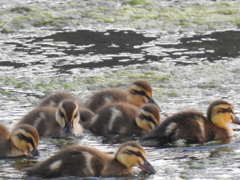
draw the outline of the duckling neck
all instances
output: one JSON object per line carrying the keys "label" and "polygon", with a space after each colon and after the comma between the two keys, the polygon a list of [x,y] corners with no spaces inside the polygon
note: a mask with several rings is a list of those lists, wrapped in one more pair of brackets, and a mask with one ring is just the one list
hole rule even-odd
{"label": "duckling neck", "polygon": [[213,123],[212,122],[212,126],[210,126],[212,132],[214,132],[214,140],[221,140],[226,139],[233,136],[234,134],[234,132],[231,127],[230,127],[226,124],[219,125],[219,124],[217,125]]}
{"label": "duckling neck", "polygon": [[103,176],[119,176],[128,175],[132,173],[133,172],[133,168],[130,167],[130,168],[126,166],[121,164],[117,159],[114,158],[110,160],[105,166],[101,174]]}
{"label": "duckling neck", "polygon": [[10,139],[9,140],[5,141],[7,140],[4,141],[0,140],[0,156],[8,157],[12,157],[21,156],[25,155],[24,152],[23,152],[15,147],[13,143],[12,143]]}

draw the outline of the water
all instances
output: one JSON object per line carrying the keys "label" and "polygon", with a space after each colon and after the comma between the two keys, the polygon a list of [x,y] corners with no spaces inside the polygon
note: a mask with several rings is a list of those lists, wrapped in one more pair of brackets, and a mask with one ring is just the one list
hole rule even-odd
{"label": "water", "polygon": [[[111,30],[103,31],[79,30],[71,32],[64,31],[41,37],[21,37],[8,40],[3,42],[3,46],[1,51],[2,57],[0,64],[1,72],[1,122],[11,128],[25,114],[35,106],[41,97],[52,91],[66,89],[80,96],[83,102],[96,90],[109,87],[119,87],[124,89],[129,82],[140,77],[149,80],[154,88],[156,100],[163,110],[162,119],[175,112],[189,108],[196,108],[204,113],[210,101],[219,98],[225,99],[233,104],[239,113],[238,100],[239,82],[238,78],[240,71],[238,59],[239,54],[238,31],[231,31],[215,32],[199,36],[185,37],[180,38],[174,43],[163,43],[160,36],[152,36],[132,30]],[[229,178],[238,180],[239,152],[239,126],[232,125],[236,134],[231,144],[224,145],[208,144],[204,146],[182,147],[180,142],[179,147],[161,148],[145,147],[149,160],[157,170],[157,174],[148,176],[140,174],[140,170],[136,169],[136,173],[129,179],[224,179]],[[71,144],[89,145],[104,151],[114,153],[119,142],[114,141],[110,142],[86,133],[83,137],[60,140],[42,139],[39,146],[41,156],[33,159],[23,158],[17,158],[1,160],[0,164],[1,168],[0,177],[12,179],[26,178],[21,169],[42,161],[57,152],[61,148]],[[74,83],[80,86],[72,88]],[[52,87],[51,83],[59,84]]]}
{"label": "water", "polygon": [[[192,34],[187,37],[180,34],[173,35],[134,30],[112,29],[99,31],[95,30],[83,29],[73,31],[66,29],[40,36],[10,36],[1,40],[0,79],[0,122],[6,125],[11,129],[24,114],[33,109],[44,95],[59,90],[67,90],[79,96],[84,103],[92,93],[100,89],[105,89],[111,87],[118,87],[124,90],[131,81],[141,78],[148,80],[153,86],[155,99],[162,109],[162,119],[178,111],[194,108],[205,113],[210,101],[217,99],[225,99],[234,105],[236,112],[239,116],[239,88],[240,84],[239,39],[240,31],[221,31],[198,35]],[[158,172],[154,175],[143,175],[138,168],[133,176],[128,179],[239,179],[240,153],[239,134],[240,126],[231,125],[235,131],[235,136],[230,144],[221,145],[211,142],[201,146],[197,145],[182,147],[181,141],[177,146],[164,148],[145,147],[149,160]],[[95,137],[87,133],[80,137],[59,140],[55,139],[42,139],[39,146],[41,156],[33,159],[23,158],[4,159],[0,161],[0,178],[13,179],[22,179],[27,178],[21,169],[42,161],[55,153],[61,148],[71,144],[89,145],[110,153],[114,153],[120,141],[129,140],[125,139],[110,141],[104,140],[100,137]],[[71,177],[66,177],[58,179],[67,179]],[[120,178],[105,178],[109,179],[122,179]]]}

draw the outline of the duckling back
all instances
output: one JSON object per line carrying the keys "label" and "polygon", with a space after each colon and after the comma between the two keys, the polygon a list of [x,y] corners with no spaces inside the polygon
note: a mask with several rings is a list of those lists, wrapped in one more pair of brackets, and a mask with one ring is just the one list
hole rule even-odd
{"label": "duckling back", "polygon": [[135,122],[135,118],[137,114],[138,108],[132,105],[125,103],[113,103],[115,104],[106,105],[99,109],[88,123],[84,125],[84,129],[85,128],[89,130],[93,133],[97,135],[102,135],[104,136],[109,134],[128,134],[139,133],[140,129],[136,126]]}
{"label": "duckling back", "polygon": [[57,109],[53,107],[42,107],[34,109],[28,113],[19,121],[17,125],[24,124],[29,124],[33,126],[37,129],[38,132],[40,137],[63,137],[64,135],[64,133],[61,126],[60,126],[56,120],[55,116]]}
{"label": "duckling back", "polygon": [[75,96],[70,93],[66,92],[58,92],[51,94],[46,97],[39,103],[38,107],[44,107],[49,106],[57,108],[62,101],[65,100],[71,100],[77,103],[78,103],[79,106],[82,106],[79,99]]}
{"label": "duckling back", "polygon": [[146,104],[139,108],[130,104],[121,102],[122,103],[114,103],[103,107],[98,110],[89,122],[84,125],[85,128],[90,130],[93,133],[97,135],[101,135],[105,136],[109,134],[119,134],[130,135],[134,134],[136,135],[140,135],[155,128],[160,121],[160,115],[158,107],[152,104]]}
{"label": "duckling back", "polygon": [[126,92],[122,91],[118,89],[107,89],[109,90],[104,90],[97,92],[85,103],[85,107],[89,109],[93,112],[96,112],[97,110],[105,105],[111,104],[112,103],[123,102],[127,102],[127,96]]}
{"label": "duckling back", "polygon": [[10,135],[10,133],[7,127],[2,124],[0,124],[0,139],[6,140],[9,139]]}
{"label": "duckling back", "polygon": [[206,125],[207,123],[207,119],[202,113],[193,111],[187,111],[183,112],[180,112],[173,115],[169,117],[160,124],[153,130],[147,134],[143,137],[143,140],[155,140],[159,141],[159,144],[171,143],[177,140],[182,139],[186,141],[188,143],[195,143],[204,142],[208,140],[213,138],[213,134],[209,133],[208,134],[208,129]]}
{"label": "duckling back", "polygon": [[82,146],[71,146],[69,147],[64,149],[41,163],[40,163],[33,167],[27,168],[26,171],[28,176],[38,176],[44,178],[50,178],[68,176],[76,176],[83,177],[100,176],[101,172],[104,167],[106,161],[110,161],[111,157],[100,151],[96,149],[90,147]]}

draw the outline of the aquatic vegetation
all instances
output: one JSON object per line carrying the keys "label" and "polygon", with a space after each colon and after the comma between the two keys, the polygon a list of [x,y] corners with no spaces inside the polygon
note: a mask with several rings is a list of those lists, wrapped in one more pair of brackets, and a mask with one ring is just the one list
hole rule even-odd
{"label": "aquatic vegetation", "polygon": [[143,5],[150,4],[150,2],[145,0],[129,0],[131,1],[127,1],[126,4],[129,4],[133,6],[136,5]]}
{"label": "aquatic vegetation", "polygon": [[[41,98],[45,95],[57,91],[66,90],[74,93],[84,102],[92,93],[101,89],[116,88],[126,89],[127,85],[134,80],[144,78],[152,84],[155,98],[162,109],[163,120],[168,116],[178,111],[193,108],[205,113],[208,105],[215,99],[224,98],[234,104],[236,111],[239,115],[239,78],[240,70],[238,34],[230,31],[221,32],[221,30],[236,29],[240,26],[240,3],[232,0],[227,2],[213,1],[180,1],[136,0],[92,0],[84,1],[72,0],[64,2],[58,1],[12,1],[2,0],[0,4],[0,21],[1,47],[0,96],[1,122],[13,127],[20,117],[36,106]],[[179,143],[176,148],[147,148],[151,160],[158,170],[157,174],[152,176],[135,176],[130,179],[207,179],[239,179],[239,143],[239,127],[234,127],[236,136],[232,143],[221,148],[217,141],[203,145],[183,145]],[[110,142],[87,133],[80,138],[66,139],[42,140],[40,147],[42,155],[38,159],[0,160],[0,166],[4,169],[0,174],[0,178],[21,179],[25,176],[20,170],[43,160],[56,152],[60,148],[72,144],[90,145],[113,153],[117,146],[118,140]],[[103,31],[102,37],[109,37],[112,44],[104,46],[105,38],[98,43],[105,48],[98,51],[98,46],[92,41],[78,45],[78,39],[72,43],[63,38],[59,41],[55,41],[49,34],[65,32],[59,36],[70,35],[66,33],[73,32],[80,29],[88,30],[93,37]],[[120,34],[142,34],[135,39],[146,37],[153,37],[133,45],[131,50],[129,45],[119,50],[121,52],[104,54],[106,49],[122,48],[121,44],[128,44],[122,38],[116,43],[113,39],[119,32],[124,32]],[[218,29],[219,33],[209,33]],[[115,65],[108,67],[110,61]],[[197,34],[203,34],[203,36],[194,36]],[[137,49],[138,53],[131,53]],[[5,61],[11,63],[5,65]],[[105,29],[112,29],[106,32]],[[122,62],[116,65],[113,63]]]}
{"label": "aquatic vegetation", "polygon": [[163,30],[171,31],[174,25],[176,30],[180,29],[185,30],[187,29],[195,31],[217,29],[222,28],[228,25],[235,27],[239,26],[240,18],[240,11],[239,13],[240,3],[232,1],[228,2],[213,2],[207,1],[189,2],[181,2],[181,4],[174,2],[169,3],[150,0],[132,0],[124,2],[118,1],[107,1],[101,0],[101,6],[92,1],[79,3],[74,0],[64,4],[57,3],[44,6],[41,4],[36,5],[36,4],[31,5],[24,3],[14,5],[0,10],[0,27],[3,29],[2,32],[9,32],[24,28],[45,26],[58,28],[68,26],[88,25],[93,23],[97,23],[102,26],[109,24],[116,26],[138,28],[136,29],[153,28],[157,28]]}

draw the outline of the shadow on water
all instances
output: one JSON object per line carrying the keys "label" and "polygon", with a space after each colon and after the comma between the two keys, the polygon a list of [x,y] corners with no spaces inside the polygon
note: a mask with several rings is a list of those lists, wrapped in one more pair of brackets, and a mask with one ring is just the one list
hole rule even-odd
{"label": "shadow on water", "polygon": [[[125,66],[133,64],[142,64],[151,61],[158,61],[164,59],[162,58],[180,59],[175,63],[184,65],[190,63],[198,63],[202,60],[207,60],[211,62],[217,60],[221,60],[226,58],[234,58],[239,56],[240,36],[240,31],[232,31],[214,32],[209,34],[184,38],[179,39],[179,42],[174,44],[162,44],[157,42],[157,39],[162,37],[148,37],[143,34],[130,30],[108,30],[103,32],[86,30],[79,30],[74,32],[59,32],[45,37],[29,38],[19,42],[6,42],[6,44],[16,45],[14,51],[19,51],[27,53],[31,56],[36,55],[43,55],[47,58],[54,58],[58,60],[52,63],[52,67],[64,71],[75,68],[87,68],[91,69],[95,68],[121,66]],[[17,62],[13,61],[9,62],[4,61],[0,62],[0,66],[12,66],[16,68],[30,65],[23,62]],[[151,52],[153,47],[158,48],[156,53]],[[36,61],[30,64],[43,64],[45,63]],[[70,56],[72,57],[71,61],[65,58]],[[187,62],[182,61],[181,59],[185,59]],[[94,58],[90,58],[88,57],[98,56]]]}
{"label": "shadow on water", "polygon": [[[187,55],[189,59],[190,58],[198,58],[196,59],[205,58],[211,62],[213,61],[231,57],[234,58],[239,56],[240,42],[240,32],[238,31],[224,31],[222,32],[214,32],[210,34],[199,36],[195,36],[187,38],[181,38],[179,44],[174,45],[168,44],[170,45],[161,45],[162,47],[169,48],[175,48],[176,50],[168,53],[170,57],[175,58],[179,58],[183,55]],[[178,54],[177,55],[178,49],[185,49]]]}

